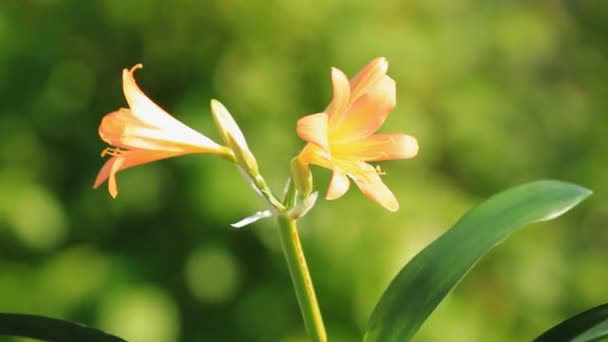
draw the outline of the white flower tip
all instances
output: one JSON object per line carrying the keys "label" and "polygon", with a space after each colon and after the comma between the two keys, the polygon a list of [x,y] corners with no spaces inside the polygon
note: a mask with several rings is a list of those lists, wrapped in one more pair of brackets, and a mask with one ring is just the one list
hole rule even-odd
{"label": "white flower tip", "polygon": [[331,76],[333,81],[334,79],[334,82],[342,81],[344,80],[348,81],[348,79],[346,75],[339,69],[335,67],[331,67]]}
{"label": "white flower tip", "polygon": [[388,60],[384,57],[380,57],[375,60],[377,67],[385,73],[388,71],[388,67],[389,65]]}
{"label": "white flower tip", "polygon": [[406,139],[403,139],[402,144],[403,144],[402,149],[404,152],[406,158],[410,158],[415,156],[417,155],[419,150],[419,146],[416,138],[412,136],[406,135]]}

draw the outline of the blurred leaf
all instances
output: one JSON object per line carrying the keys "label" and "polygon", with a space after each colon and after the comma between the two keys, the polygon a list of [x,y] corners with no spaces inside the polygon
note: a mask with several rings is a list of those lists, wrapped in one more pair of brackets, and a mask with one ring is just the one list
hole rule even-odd
{"label": "blurred leaf", "polygon": [[603,304],[578,314],[558,324],[535,339],[534,342],[557,342],[562,341],[583,342],[598,341],[608,336],[608,304]]}
{"label": "blurred leaf", "polygon": [[520,227],[533,222],[548,220],[559,216],[590,195],[591,191],[576,185],[557,181],[544,180],[530,183],[507,190],[492,197],[463,216],[454,226],[419,253],[400,271],[383,295],[371,316],[365,337],[365,341],[403,341],[411,339],[424,322],[447,294],[484,254]]}
{"label": "blurred leaf", "polygon": [[125,340],[115,336],[107,334],[99,330],[91,328],[75,323],[57,319],[34,315],[9,313],[0,313],[0,336],[15,336],[31,338],[46,341],[77,342],[85,341],[94,342],[125,342]]}

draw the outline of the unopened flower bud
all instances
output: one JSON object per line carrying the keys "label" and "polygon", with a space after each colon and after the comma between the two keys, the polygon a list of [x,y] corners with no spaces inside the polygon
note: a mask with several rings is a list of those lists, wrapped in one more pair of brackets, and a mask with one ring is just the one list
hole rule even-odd
{"label": "unopened flower bud", "polygon": [[237,163],[254,179],[258,178],[259,174],[258,165],[254,155],[250,150],[243,134],[239,127],[231,115],[222,103],[214,99],[211,102],[211,107],[214,120],[215,123],[226,144],[233,150]]}
{"label": "unopened flower bud", "polygon": [[313,190],[313,180],[312,173],[308,163],[303,162],[300,158],[296,157],[291,160],[291,168],[292,178],[295,186],[298,191],[300,198],[307,198]]}

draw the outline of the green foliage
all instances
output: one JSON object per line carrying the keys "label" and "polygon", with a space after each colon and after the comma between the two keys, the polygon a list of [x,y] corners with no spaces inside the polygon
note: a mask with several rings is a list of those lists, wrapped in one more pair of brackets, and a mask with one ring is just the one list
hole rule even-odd
{"label": "green foliage", "polygon": [[578,314],[560,323],[535,339],[534,342],[545,342],[562,341],[583,342],[600,341],[608,336],[608,304],[603,304]]}
{"label": "green foliage", "polygon": [[494,196],[470,211],[464,216],[449,230],[419,253],[400,271],[382,297],[370,318],[366,341],[409,341],[432,312],[448,293],[480,259],[492,248],[518,229],[530,223],[552,219],[567,211],[591,194],[589,190],[572,184],[555,181],[538,181],[510,189]]}
{"label": "green foliage", "polygon": [[18,336],[32,338],[45,341],[79,342],[83,341],[94,342],[126,342],[125,340],[79,324],[42,316],[21,314],[0,313],[0,336]]}
{"label": "green foliage", "polygon": [[606,301],[608,246],[608,157],[608,12],[605,1],[361,0],[272,0],[268,2],[237,0],[102,0],[0,0],[0,312],[24,312],[81,322],[133,341],[295,341],[303,339],[304,330],[272,220],[235,231],[228,226],[264,206],[230,164],[211,156],[190,156],[130,169],[118,175],[120,195],[113,201],[104,189],[90,189],[103,160],[98,155],[105,146],[96,133],[102,115],[126,105],[120,82],[122,69],[143,62],[144,68],[135,75],[141,87],[153,100],[188,125],[219,142],[208,104],[213,97],[225,104],[241,128],[267,182],[279,194],[289,173],[289,161],[304,144],[295,134],[295,123],[302,115],[323,111],[331,97],[330,66],[337,66],[350,76],[374,57],[385,56],[397,85],[397,106],[382,131],[407,133],[418,137],[421,150],[416,159],[383,163],[384,179],[402,204],[399,213],[388,214],[354,189],[338,201],[322,201],[329,177],[327,170],[313,169],[319,202],[298,225],[331,342],[360,340],[375,302],[399,268],[474,204],[503,188],[541,178],[563,179],[593,189],[596,195],[575,212],[540,229],[523,230],[485,258],[437,309],[415,337],[421,342],[445,341],[444,331],[450,331],[450,341],[527,341],[565,316]]}

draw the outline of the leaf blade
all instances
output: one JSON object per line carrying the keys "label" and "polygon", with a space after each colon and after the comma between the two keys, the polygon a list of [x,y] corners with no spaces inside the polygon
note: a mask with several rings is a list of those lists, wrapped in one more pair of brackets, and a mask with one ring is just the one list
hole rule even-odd
{"label": "leaf blade", "polygon": [[58,319],[35,315],[16,313],[0,313],[0,336],[4,336],[25,337],[45,341],[79,342],[83,341],[98,342],[127,342],[123,339],[106,333],[105,332],[76,323]]}
{"label": "leaf blade", "polygon": [[569,318],[561,322],[544,333],[535,339],[534,342],[564,341],[585,342],[596,341],[608,336],[608,304],[603,304],[590,309]]}
{"label": "leaf blade", "polygon": [[501,192],[469,211],[450,229],[415,256],[395,277],[376,306],[369,320],[365,341],[407,341],[414,335],[447,294],[488,251],[519,228],[530,223],[549,220],[563,214],[590,195],[591,191],[578,185],[552,180],[544,180],[526,184]]}

